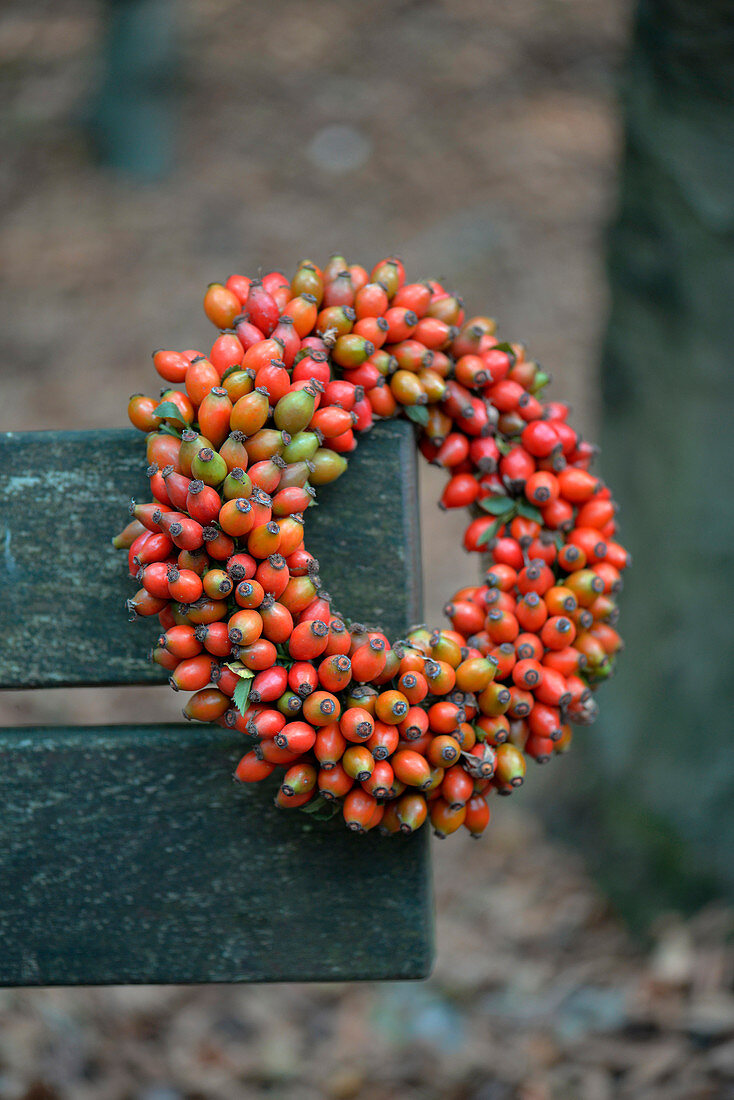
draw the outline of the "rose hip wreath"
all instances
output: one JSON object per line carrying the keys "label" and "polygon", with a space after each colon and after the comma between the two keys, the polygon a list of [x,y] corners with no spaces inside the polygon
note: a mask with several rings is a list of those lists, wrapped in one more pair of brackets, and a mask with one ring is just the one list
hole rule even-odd
{"label": "rose hip wreath", "polygon": [[[491,792],[507,795],[522,784],[528,756],[541,763],[570,748],[572,723],[589,724],[597,714],[591,691],[610,675],[620,646],[615,599],[629,555],[616,540],[615,507],[609,491],[589,469],[595,450],[567,423],[568,406],[539,396],[548,379],[520,345],[500,342],[489,317],[466,318],[461,300],[433,280],[408,284],[399,259],[384,259],[370,271],[334,255],[324,269],[304,260],[290,281],[277,271],[256,279],[236,275],[207,289],[203,310],[220,332],[209,352],[160,350],[152,358],[167,386],[158,400],[135,394],[127,408],[133,425],[146,433],[152,503],[131,503],[133,520],[113,542],[128,551],[130,573],[142,586],[127,604],[132,616],[158,616],[162,632],[150,656],[167,670],[174,689],[193,692],[183,711],[187,718],[234,728],[255,739],[234,773],[241,782],[259,781],[282,769],[276,805],[326,816],[340,810],[349,830],[411,833],[428,819],[441,838],[464,826],[475,837],[489,824]],[[485,583],[457,590],[445,608],[451,629],[415,628],[396,642],[337,613],[320,586],[317,562],[304,545],[304,518],[318,488],[342,475],[360,434],[378,420],[403,414],[417,423],[422,455],[449,474],[439,507],[471,509],[464,548],[489,555]]]}

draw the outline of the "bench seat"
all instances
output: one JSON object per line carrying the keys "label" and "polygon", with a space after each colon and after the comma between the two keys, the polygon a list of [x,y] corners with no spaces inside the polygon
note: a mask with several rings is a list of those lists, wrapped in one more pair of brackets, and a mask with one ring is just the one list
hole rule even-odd
{"label": "bench seat", "polygon": [[[249,739],[214,725],[0,728],[0,985],[338,980],[420,978],[429,972],[434,951],[428,830],[406,838],[354,837],[337,819],[323,824],[302,813],[277,811],[271,804],[277,781],[241,786],[229,778]],[[168,674],[145,658],[158,630],[157,619],[127,625],[123,601],[133,592],[121,553],[108,540],[125,523],[128,498],[147,499],[143,439],[136,431],[7,433],[0,438],[0,592],[0,624],[4,641],[0,687],[41,689],[64,685],[146,685],[164,682]],[[343,479],[319,491],[319,506],[308,513],[308,546],[320,558],[322,577],[338,609],[399,636],[421,613],[415,446],[410,424],[382,423],[362,441]]]}

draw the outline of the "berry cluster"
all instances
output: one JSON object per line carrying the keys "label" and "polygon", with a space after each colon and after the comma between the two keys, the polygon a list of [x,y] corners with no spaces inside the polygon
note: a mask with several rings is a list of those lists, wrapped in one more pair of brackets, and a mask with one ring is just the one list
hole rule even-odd
{"label": "berry cluster", "polygon": [[[597,713],[591,690],[610,674],[620,643],[615,600],[629,556],[615,538],[615,506],[607,487],[588,471],[595,451],[567,422],[568,406],[540,398],[548,378],[518,344],[501,343],[489,317],[466,319],[461,301],[433,280],[407,284],[402,263],[390,257],[369,271],[334,255],[324,269],[303,260],[291,281],[276,271],[256,280],[237,275],[206,290],[204,312],[220,331],[209,352],[161,350],[153,355],[154,366],[168,385],[158,399],[135,394],[128,405],[129,420],[146,435],[152,502],[131,504],[133,520],[113,542],[128,551],[129,571],[142,587],[127,604],[132,615],[158,616],[162,631],[151,657],[169,671],[173,688],[193,692],[183,712],[187,718],[235,728],[255,740],[234,773],[241,782],[259,781],[284,768],[276,804],[324,815],[340,809],[350,830],[411,833],[429,819],[439,837],[465,826],[476,837],[488,824],[490,792],[509,794],[524,781],[527,755],[542,763],[571,746],[571,723],[589,723]],[[403,413],[418,425],[422,454],[450,474],[439,506],[471,509],[464,547],[490,556],[484,584],[463,588],[445,607],[452,629],[415,628],[400,642],[339,615],[320,586],[317,562],[304,545],[304,516],[319,486],[341,477],[359,435],[377,420]]]}

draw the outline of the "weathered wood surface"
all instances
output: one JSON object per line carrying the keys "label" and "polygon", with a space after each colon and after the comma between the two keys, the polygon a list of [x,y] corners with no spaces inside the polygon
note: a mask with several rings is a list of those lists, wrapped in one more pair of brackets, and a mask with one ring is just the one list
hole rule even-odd
{"label": "weathered wood surface", "polygon": [[247,740],[217,727],[167,726],[0,731],[0,983],[10,985],[240,981],[290,981],[418,978],[428,974],[432,957],[432,912],[427,830],[408,838],[356,837],[339,822],[317,823],[301,812],[281,812],[272,807],[273,783],[242,786],[228,779]]}
{"label": "weathered wood surface", "polygon": [[[0,437],[0,629],[3,639],[0,687],[30,687],[51,685],[164,683],[168,675],[145,656],[158,634],[157,619],[128,625],[124,604],[137,587],[127,576],[124,553],[111,547],[110,538],[128,521],[127,506],[131,496],[148,500],[143,436],[133,430],[114,431],[7,433]],[[308,510],[307,546],[320,558],[322,581],[338,607],[354,619],[380,623],[395,637],[420,615],[420,573],[415,448],[411,424],[390,422],[378,425],[362,442],[342,480],[318,490],[319,507]]]}
{"label": "weathered wood surface", "polygon": [[[411,838],[354,837],[337,821],[324,824],[272,808],[273,784],[239,786],[228,778],[249,743],[243,736],[215,727],[171,726],[0,730],[0,984],[50,984],[418,978],[429,972],[432,956],[432,905],[427,830]],[[136,431],[10,434],[0,438],[1,564],[2,687],[159,682],[166,676],[147,662],[144,653],[157,632],[155,623],[127,624],[123,603],[135,586],[125,577],[124,555],[110,546],[109,537],[125,523],[128,497],[145,494],[143,441]],[[344,479],[319,491],[321,506],[308,512],[308,543],[321,560],[323,577],[338,606],[355,618],[382,623],[394,637],[420,616],[420,577],[415,445],[409,424],[381,424],[361,444]]]}

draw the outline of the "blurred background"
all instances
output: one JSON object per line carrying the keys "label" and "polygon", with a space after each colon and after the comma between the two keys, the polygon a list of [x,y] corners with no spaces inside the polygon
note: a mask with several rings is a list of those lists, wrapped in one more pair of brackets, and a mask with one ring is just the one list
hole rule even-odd
{"label": "blurred background", "polygon": [[[602,723],[578,733],[572,757],[532,771],[520,797],[500,805],[485,841],[434,842],[438,962],[431,980],[415,984],[0,991],[0,1100],[202,1100],[246,1097],[492,1100],[727,1097],[734,1091],[734,954],[731,950],[733,861],[730,635],[723,596],[731,590],[730,373],[733,197],[731,22],[724,3],[610,0],[427,0],[245,4],[229,0],[15,0],[0,10],[2,366],[0,370],[0,425],[4,431],[123,426],[128,394],[153,387],[151,348],[199,346],[211,335],[199,305],[207,282],[340,253],[369,266],[386,253],[400,254],[413,278],[436,275],[464,296],[469,312],[496,315],[504,339],[521,339],[555,379],[551,394],[572,402],[576,427],[604,444],[601,467],[622,503],[622,533],[637,562],[622,600],[626,652],[616,682],[601,692]],[[6,693],[0,700],[4,725],[176,719],[179,708],[167,688]],[[444,478],[421,467],[426,612],[435,624],[451,591],[476,577],[476,564],[459,551],[462,524],[434,508]]]}

